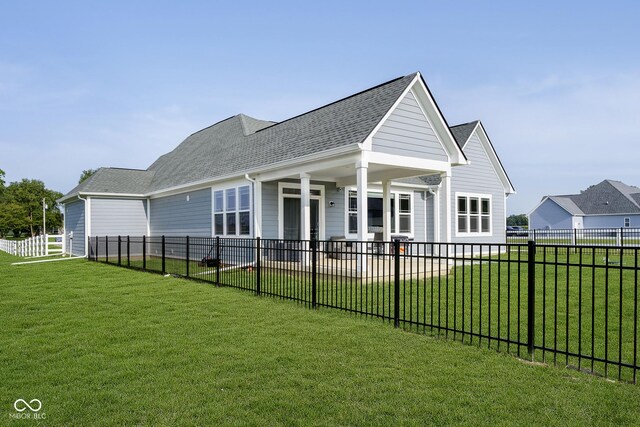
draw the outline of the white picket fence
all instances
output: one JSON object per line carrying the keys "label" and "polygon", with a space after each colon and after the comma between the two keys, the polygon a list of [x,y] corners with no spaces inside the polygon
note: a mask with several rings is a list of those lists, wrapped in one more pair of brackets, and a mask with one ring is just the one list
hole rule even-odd
{"label": "white picket fence", "polygon": [[0,250],[15,255],[25,257],[35,257],[55,255],[62,255],[65,251],[64,235],[41,235],[18,241],[0,239]]}

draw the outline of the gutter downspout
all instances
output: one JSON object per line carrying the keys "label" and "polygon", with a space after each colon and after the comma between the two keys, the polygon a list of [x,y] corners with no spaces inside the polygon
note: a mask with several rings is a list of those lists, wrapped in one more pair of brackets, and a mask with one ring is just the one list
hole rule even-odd
{"label": "gutter downspout", "polygon": [[[86,224],[88,224],[90,220],[89,215],[90,214],[87,209],[88,203],[88,199],[84,199],[80,196],[79,192],[77,196],[78,199],[83,201],[84,202],[85,222],[85,236],[89,235],[87,234],[90,227]],[[69,252],[73,257],[73,238],[70,238],[70,249],[69,247],[70,252]],[[88,248],[85,241],[85,253],[84,257],[87,258],[88,256]],[[66,226],[65,228],[65,235],[66,233]],[[66,210],[65,208],[65,212],[66,214]]]}
{"label": "gutter downspout", "polygon": [[245,172],[244,178],[248,181],[252,183],[253,207],[253,219],[254,227],[253,234],[254,238],[257,237],[262,237],[262,232],[261,228],[262,220],[262,201],[261,182],[251,178]]}

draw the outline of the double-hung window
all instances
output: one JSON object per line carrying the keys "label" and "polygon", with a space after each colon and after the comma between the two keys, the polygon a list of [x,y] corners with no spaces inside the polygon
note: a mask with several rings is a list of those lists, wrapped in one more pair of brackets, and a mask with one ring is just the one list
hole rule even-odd
{"label": "double-hung window", "polygon": [[219,190],[214,192],[214,233],[217,237],[217,235],[224,235],[224,190]]}
{"label": "double-hung window", "polygon": [[250,235],[251,229],[251,216],[250,209],[251,205],[250,198],[250,186],[243,186],[236,188],[229,188],[225,190],[218,190],[214,191],[214,235],[227,235],[231,236],[238,235]]}
{"label": "double-hung window", "polygon": [[467,233],[476,234],[491,234],[491,197],[482,195],[462,195],[458,194],[456,198],[457,214],[457,234],[463,234]]}
{"label": "double-hung window", "polygon": [[[390,233],[412,234],[412,203],[411,194],[399,193],[392,193],[390,196],[390,204],[391,216]],[[384,220],[383,199],[383,194],[380,192],[369,192],[367,196],[367,221],[370,233],[382,230]],[[358,212],[357,199],[357,191],[349,190],[347,198],[347,225],[349,234],[357,234],[357,216]]]}

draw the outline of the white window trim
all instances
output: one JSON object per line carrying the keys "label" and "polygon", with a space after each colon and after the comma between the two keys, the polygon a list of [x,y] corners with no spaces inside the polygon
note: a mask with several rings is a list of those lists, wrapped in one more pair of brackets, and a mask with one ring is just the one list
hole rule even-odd
{"label": "white window trim", "polygon": [[[397,228],[399,225],[399,219],[400,215],[399,210],[400,202],[399,204],[400,195],[408,195],[410,198],[411,209],[410,218],[411,233],[407,233],[395,232],[393,229],[390,234],[395,235],[404,236],[413,239],[415,234],[415,196],[414,191],[407,190],[393,190],[389,193],[394,196],[396,200],[395,212],[393,212],[394,220]],[[349,233],[349,191],[357,191],[357,186],[344,187],[344,225],[345,237],[351,239],[357,239],[357,233]],[[383,193],[382,187],[370,186],[368,189],[368,193]],[[367,237],[370,241],[375,237],[375,233],[368,233]]]}
{"label": "white window trim", "polygon": [[[284,239],[284,198],[296,198],[300,199],[302,195],[290,194],[284,194],[284,188],[301,190],[301,183],[278,182],[278,233],[279,239]],[[320,190],[320,196],[310,195],[310,199],[319,200],[319,229],[318,240],[325,240],[325,185],[310,184],[310,190]]]}
{"label": "white window trim", "polygon": [[[454,213],[454,231],[456,237],[466,237],[487,236],[485,237],[493,236],[493,230],[494,208],[492,195],[490,194],[459,192],[455,192],[453,201],[451,202],[455,204]],[[480,231],[476,232],[458,232],[458,198],[460,197],[484,199],[489,199],[490,210],[489,213],[489,232],[484,232]],[[479,226],[481,230],[481,202],[479,203],[480,215],[479,213],[480,221]]]}
{"label": "white window trim", "polygon": [[[248,238],[253,236],[254,229],[253,220],[254,211],[253,202],[253,186],[247,183],[240,184],[236,183],[231,185],[216,187],[211,187],[211,233],[212,237],[219,237],[223,238],[230,237],[235,237]],[[239,212],[247,212],[247,210],[239,210],[240,200],[239,187],[249,187],[249,210],[248,210],[250,219],[249,230],[249,234],[240,234],[240,229]],[[233,234],[227,234],[227,213],[232,213],[227,211],[227,198],[226,191],[229,189],[236,189],[236,207],[234,212],[236,215],[236,232]],[[215,230],[215,214],[223,214],[223,228],[225,232],[224,234],[216,235]],[[215,194],[218,190],[223,192],[223,212],[215,212]]]}

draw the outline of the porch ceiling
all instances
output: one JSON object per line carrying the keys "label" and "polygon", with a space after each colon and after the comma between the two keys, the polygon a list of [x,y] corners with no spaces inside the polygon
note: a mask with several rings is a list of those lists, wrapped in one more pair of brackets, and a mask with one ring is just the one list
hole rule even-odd
{"label": "porch ceiling", "polygon": [[[378,153],[369,153],[367,165],[367,182],[372,183],[414,177],[446,172],[450,171],[450,164],[446,162]],[[356,165],[362,157],[351,155],[324,161],[302,164],[297,167],[269,172],[260,174],[256,177],[262,181],[271,181],[283,179],[300,179],[301,174],[307,175],[313,180],[319,181],[336,182],[338,186],[348,186],[356,184]]]}

